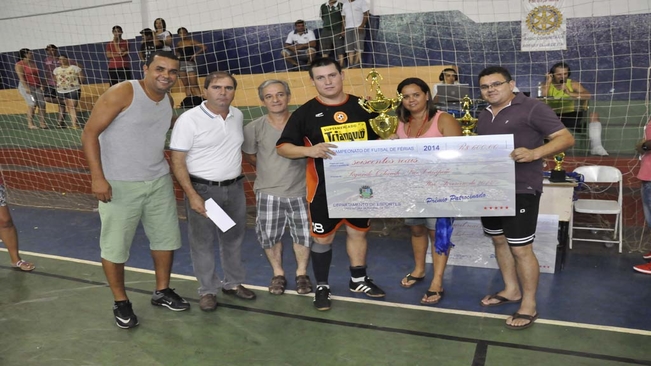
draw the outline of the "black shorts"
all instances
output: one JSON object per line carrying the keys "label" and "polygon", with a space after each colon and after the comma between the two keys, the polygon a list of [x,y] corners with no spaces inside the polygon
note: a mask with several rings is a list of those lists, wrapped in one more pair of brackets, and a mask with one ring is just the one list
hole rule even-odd
{"label": "black shorts", "polygon": [[558,115],[564,125],[572,132],[584,132],[585,128],[583,121],[583,115],[584,115],[583,111],[578,111],[574,112],[563,113]]}
{"label": "black shorts", "polygon": [[523,246],[533,243],[537,226],[538,215],[539,211],[540,193],[534,194],[516,194],[516,216],[488,217],[482,217],[481,220],[485,233],[490,236],[496,236],[505,235],[509,246]]}
{"label": "black shorts", "polygon": [[132,78],[131,68],[117,68],[115,69],[108,69],[109,81],[110,86],[112,86],[120,82],[133,79]]}
{"label": "black shorts", "polygon": [[81,92],[81,90],[75,90],[70,92],[64,93],[58,93],[58,96],[60,100],[67,100],[67,99],[76,101],[80,100]]}
{"label": "black shorts", "polygon": [[57,92],[55,87],[50,86],[46,86],[45,88],[44,86],[44,95],[46,98],[57,99],[58,97]]}
{"label": "black shorts", "polygon": [[370,219],[366,218],[342,219],[344,218],[329,218],[327,206],[327,200],[325,195],[316,195],[313,200],[309,205],[310,220],[311,228],[311,235],[314,237],[323,237],[328,236],[334,232],[343,224],[360,231],[368,231],[370,228]]}

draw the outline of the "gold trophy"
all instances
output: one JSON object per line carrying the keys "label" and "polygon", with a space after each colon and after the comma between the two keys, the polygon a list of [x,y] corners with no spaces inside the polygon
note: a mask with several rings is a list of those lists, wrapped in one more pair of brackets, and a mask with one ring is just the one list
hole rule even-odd
{"label": "gold trophy", "polygon": [[462,117],[457,119],[461,125],[462,131],[462,136],[468,136],[477,135],[473,131],[476,125],[478,119],[471,116],[470,112],[470,108],[473,103],[471,99],[466,95],[462,100],[462,110],[466,112]]}
{"label": "gold trophy", "polygon": [[366,78],[366,80],[371,80],[371,89],[375,89],[376,94],[375,99],[367,100],[361,97],[358,102],[363,109],[370,113],[380,113],[377,117],[369,120],[371,127],[380,138],[386,139],[397,131],[398,123],[398,118],[394,116],[388,116],[386,113],[398,107],[402,100],[402,95],[398,92],[396,98],[391,99],[385,98],[381,90],[379,80],[382,80],[382,76],[373,68]]}
{"label": "gold trophy", "polygon": [[549,177],[550,182],[561,183],[566,181],[566,172],[562,169],[562,165],[566,154],[562,152],[553,156],[556,165],[550,174],[550,179]]}

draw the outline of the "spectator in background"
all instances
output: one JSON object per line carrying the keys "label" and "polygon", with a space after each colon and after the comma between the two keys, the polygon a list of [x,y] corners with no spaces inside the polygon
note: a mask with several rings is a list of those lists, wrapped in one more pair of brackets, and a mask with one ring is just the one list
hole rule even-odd
{"label": "spectator in background", "polygon": [[[76,108],[81,94],[81,86],[84,76],[81,68],[76,65],[71,65],[67,56],[62,53],[59,57],[61,65],[52,71],[56,78],[58,99],[63,100],[70,116],[73,129],[78,129]],[[59,126],[63,128],[67,127],[64,120],[59,122]]]}
{"label": "spectator in background", "polygon": [[206,48],[205,45],[189,37],[189,33],[187,29],[182,27],[176,31],[180,38],[176,45],[176,53],[180,60],[180,69],[179,76],[185,88],[185,92],[186,96],[201,96],[201,90],[199,87],[197,76],[198,72],[196,61],[197,56],[205,52]]}
{"label": "spectator in background", "polygon": [[296,67],[300,69],[300,60],[310,64],[316,52],[316,39],[312,30],[307,29],[303,20],[297,20],[295,23],[295,30],[290,32],[289,33],[285,42],[284,48],[281,52],[284,59]]}
{"label": "spectator in background", "polygon": [[[64,122],[65,116],[65,101],[58,98],[56,87],[57,86],[55,78],[53,73],[54,69],[60,66],[59,58],[59,54],[57,46],[53,44],[46,45],[46,53],[47,55],[44,61],[45,71],[45,76],[47,84],[44,88],[44,94],[46,102],[57,104],[58,109],[57,126],[64,129],[66,126]],[[74,61],[70,60],[70,65],[77,65]]]}
{"label": "spectator in background", "polygon": [[27,117],[28,129],[40,129],[33,124],[33,116],[38,106],[39,119],[41,128],[46,129],[48,128],[45,122],[45,111],[46,105],[44,97],[43,87],[36,64],[33,59],[33,53],[30,49],[24,48],[19,51],[20,60],[15,65],[15,71],[19,81],[18,88],[19,92],[26,102],[28,107],[27,112]]}
{"label": "spectator in background", "polygon": [[153,32],[150,28],[146,28],[139,32],[142,37],[141,46],[139,52],[138,51],[139,59],[144,63],[148,59],[150,55],[157,51],[163,49],[163,42],[155,38]]}
{"label": "spectator in background", "polygon": [[[644,129],[644,141],[640,142],[636,147],[636,151],[641,155],[640,169],[637,178],[642,181],[641,191],[644,214],[647,226],[651,226],[651,143],[651,118]],[[635,271],[646,274],[651,274],[651,262],[641,264],[633,267]],[[643,259],[647,260],[651,260],[651,252],[643,255]]]}
{"label": "spectator in background", "polygon": [[[558,62],[552,66],[549,72],[546,76],[546,80],[541,86],[541,92],[542,96],[547,98],[546,103],[551,106],[554,111],[559,117],[565,126],[573,132],[580,131],[584,131],[583,118],[588,108],[588,102],[591,97],[590,92],[582,86],[582,84],[569,78],[571,74],[571,70],[569,65],[563,62]],[[597,113],[591,113],[588,131],[591,147],[591,155],[605,156],[609,154],[603,147],[601,141],[602,126]]]}
{"label": "spectator in background", "polygon": [[362,55],[364,48],[365,32],[365,28],[369,18],[369,6],[365,0],[344,0],[342,10],[342,14],[345,30],[345,35],[346,51],[348,54],[348,67],[360,67],[362,62]]}
{"label": "spectator in background", "polygon": [[320,46],[322,54],[322,57],[328,57],[331,52],[333,53],[332,57],[337,58],[342,68],[344,64],[345,47],[344,49],[344,32],[342,14],[341,15],[343,4],[337,0],[329,0],[320,6],[319,16],[323,22],[323,27],[319,37]]}
{"label": "spectator in background", "polygon": [[437,85],[443,85],[448,84],[446,85],[458,84],[458,75],[456,70],[452,68],[446,68],[442,70],[439,76],[439,83],[433,85],[432,92],[432,96],[434,103],[438,103],[438,90]]}
{"label": "spectator in background", "polygon": [[111,86],[123,81],[132,79],[132,74],[130,66],[129,49],[128,42],[122,39],[123,30],[121,26],[117,25],[112,28],[113,38],[106,46],[106,55],[109,61],[108,66],[109,82]]}
{"label": "spectator in background", "polygon": [[155,34],[156,38],[162,42],[163,46],[162,50],[167,51],[171,51],[173,42],[172,36],[171,32],[166,30],[166,24],[165,20],[161,18],[157,18],[154,22],[154,26]]}

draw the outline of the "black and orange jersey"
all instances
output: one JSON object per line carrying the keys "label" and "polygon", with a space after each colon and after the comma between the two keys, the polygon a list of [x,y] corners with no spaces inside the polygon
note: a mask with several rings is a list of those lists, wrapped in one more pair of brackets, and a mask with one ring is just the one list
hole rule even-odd
{"label": "black and orange jersey", "polygon": [[[349,141],[363,141],[379,139],[377,135],[370,126],[369,120],[377,116],[377,114],[366,112],[358,103],[358,97],[351,95],[347,95],[347,99],[343,103],[336,105],[327,105],[314,98],[310,100],[293,112],[285,127],[277,144],[277,147],[285,143],[290,143],[297,146],[313,146],[322,142],[335,143]],[[325,194],[325,187],[323,167],[323,159],[316,159],[308,158],[306,180],[307,188],[307,199],[311,202],[315,194]]]}

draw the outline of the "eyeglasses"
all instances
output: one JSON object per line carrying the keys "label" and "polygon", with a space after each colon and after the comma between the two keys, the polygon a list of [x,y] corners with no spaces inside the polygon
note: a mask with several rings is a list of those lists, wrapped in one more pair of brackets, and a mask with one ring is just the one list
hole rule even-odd
{"label": "eyeglasses", "polygon": [[483,91],[486,91],[492,89],[497,88],[502,85],[507,83],[510,81],[503,81],[501,82],[495,82],[491,84],[485,85],[480,85],[480,89]]}

